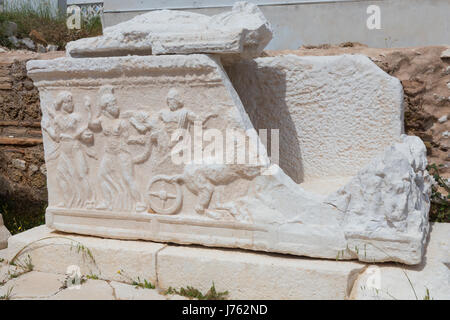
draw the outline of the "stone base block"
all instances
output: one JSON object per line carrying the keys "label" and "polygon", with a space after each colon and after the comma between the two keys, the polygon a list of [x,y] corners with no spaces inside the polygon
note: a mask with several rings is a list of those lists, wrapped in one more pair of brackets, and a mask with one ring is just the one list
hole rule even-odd
{"label": "stone base block", "polygon": [[431,299],[440,300],[450,300],[450,223],[433,223],[431,227],[430,237],[425,254],[425,259],[420,265],[414,266],[403,266],[399,264],[389,263],[377,265],[370,265],[364,272],[360,274],[354,286],[351,296],[352,299],[365,300],[384,299],[415,300]]}
{"label": "stone base block", "polygon": [[82,274],[93,274],[104,280],[122,281],[144,279],[157,284],[159,290],[163,291],[171,287],[176,288],[192,286],[203,292],[207,292],[213,283],[218,291],[229,291],[229,299],[343,299],[347,297],[358,274],[366,266],[361,263],[343,261],[321,260],[274,254],[262,254],[240,250],[218,249],[188,246],[175,246],[139,241],[116,240],[68,234],[53,231],[45,226],[41,226],[9,238],[8,259],[12,259],[21,250],[19,260],[25,260],[29,255],[36,271],[65,274],[72,265],[80,267]]}
{"label": "stone base block", "polygon": [[193,286],[203,292],[207,291],[214,282],[216,289],[221,291],[228,290],[230,299],[345,299],[348,295],[359,272],[363,270],[365,265],[361,263],[326,260],[319,260],[271,254],[262,254],[233,250],[223,250],[195,247],[169,246],[159,253],[157,271],[160,288]]}
{"label": "stone base block", "polygon": [[[17,278],[12,279],[0,287],[0,296],[11,296],[8,298],[12,298],[20,300],[27,299],[48,299],[55,295],[55,293],[59,291],[64,281],[64,275],[32,271],[24,274]],[[3,277],[3,281],[8,279]]]}
{"label": "stone base block", "polygon": [[423,264],[414,267],[397,264],[367,264],[359,262],[314,259],[278,254],[258,253],[235,249],[223,249],[189,246],[159,244],[145,241],[117,240],[67,234],[53,231],[44,225],[11,237],[10,236],[8,249],[0,252],[2,257],[10,260],[20,251],[19,260],[24,261],[29,255],[35,271],[60,274],[67,273],[71,265],[79,266],[83,275],[96,275],[99,279],[123,282],[130,282],[134,280],[149,281],[155,285],[158,292],[163,292],[170,287],[177,289],[184,287],[191,286],[205,292],[214,284],[217,291],[229,291],[228,299],[412,299],[416,298],[405,274],[409,277],[419,299],[425,298],[427,288],[432,299],[449,299],[450,261],[448,235],[450,231],[450,224],[436,224],[432,225],[430,238]]}
{"label": "stone base block", "polygon": [[144,279],[153,283],[156,282],[156,253],[166,245],[149,242],[104,239],[95,237],[83,236],[54,232],[45,226],[40,226],[9,238],[8,244],[8,259],[11,260],[20,251],[19,260],[24,261],[29,256],[36,271],[64,274],[74,268],[70,266],[79,267],[82,274],[87,275],[94,275],[101,279],[107,280],[122,281]]}

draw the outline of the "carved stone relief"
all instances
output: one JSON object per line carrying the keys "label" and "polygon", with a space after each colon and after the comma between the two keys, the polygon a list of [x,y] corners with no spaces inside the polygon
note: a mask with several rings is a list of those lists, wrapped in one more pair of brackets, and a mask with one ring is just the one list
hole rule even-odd
{"label": "carved stone relief", "polygon": [[[135,52],[140,43],[133,43],[127,52],[127,43],[120,43],[120,56],[98,57],[116,47],[120,37],[103,47],[103,38],[94,39],[99,45],[97,58],[63,58],[46,61],[30,61],[27,65],[29,75],[40,90],[49,195],[46,224],[59,231],[124,239],[135,239],[249,249],[331,259],[358,259],[364,261],[394,261],[417,265],[422,259],[428,227],[430,180],[426,170],[426,150],[420,139],[402,135],[401,84],[366,59],[359,56],[300,58],[290,56],[247,61],[244,70],[256,73],[256,78],[246,77],[236,68],[229,67],[237,93],[217,56],[202,54],[148,56],[122,55]],[[254,129],[280,129],[281,165],[268,158],[268,145],[256,134]],[[261,13],[242,3],[236,6],[260,17],[263,35],[268,30]],[[258,32],[248,39],[259,50]],[[238,151],[221,153],[217,150],[230,145]],[[238,134],[230,142],[226,139],[230,130]],[[383,141],[377,141],[378,132],[384,132]],[[200,49],[210,44],[202,38]],[[175,15],[165,12],[159,18]],[[143,40],[147,46],[157,42]],[[239,150],[245,150],[243,162]],[[147,40],[145,29],[140,37]],[[192,15],[187,15],[193,27]],[[82,45],[80,52],[88,53]]]}
{"label": "carved stone relief", "polygon": [[[181,213],[183,206],[183,193],[190,192],[197,198],[193,210],[199,215],[215,219],[221,219],[226,211],[229,217],[237,218],[238,210],[229,204],[219,203],[214,208],[210,208],[210,203],[216,187],[226,185],[239,179],[252,179],[260,173],[260,167],[250,167],[238,165],[214,164],[186,164],[180,173],[172,175],[156,174],[147,177],[148,182],[136,178],[136,171],[141,178],[146,176],[138,168],[144,164],[149,163],[154,173],[171,162],[171,155],[175,146],[183,141],[183,136],[177,134],[177,130],[183,129],[190,133],[193,124],[200,124],[203,129],[208,129],[209,120],[218,118],[218,114],[210,111],[204,114],[199,114],[185,107],[179,91],[174,87],[169,89],[165,98],[166,105],[155,112],[129,109],[125,110],[118,104],[113,85],[104,85],[99,88],[94,96],[86,95],[75,102],[72,93],[68,91],[61,91],[56,94],[55,103],[47,108],[47,116],[43,118],[43,130],[56,146],[52,152],[47,155],[47,161],[55,166],[56,170],[48,175],[55,179],[59,188],[60,202],[55,203],[55,207],[93,209],[97,210],[143,212],[171,215]],[[81,116],[83,112],[88,115],[86,119]]]}

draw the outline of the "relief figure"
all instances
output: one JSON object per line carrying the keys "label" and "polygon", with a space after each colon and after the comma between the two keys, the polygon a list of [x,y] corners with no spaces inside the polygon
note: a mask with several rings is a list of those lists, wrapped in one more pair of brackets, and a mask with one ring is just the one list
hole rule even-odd
{"label": "relief figure", "polygon": [[200,122],[203,126],[210,119],[219,116],[215,113],[211,113],[202,118],[192,111],[186,108],[178,92],[175,88],[171,88],[168,93],[166,99],[168,109],[161,110],[158,117],[162,124],[161,134],[159,136],[160,144],[166,147],[164,151],[165,155],[161,161],[161,162],[166,161],[169,156],[170,158],[170,152],[175,145],[183,138],[181,134],[173,136],[177,131],[181,129],[189,132],[190,126],[196,122]]}
{"label": "relief figure", "polygon": [[44,117],[42,121],[42,128],[57,145],[54,151],[48,155],[47,161],[56,161],[56,171],[57,183],[62,192],[64,201],[56,205],[60,207],[81,207],[91,208],[94,201],[94,196],[89,179],[89,168],[86,157],[90,157],[95,158],[95,154],[87,148],[92,144],[93,140],[92,132],[82,122],[81,116],[74,111],[75,107],[71,93],[66,91],[58,93],[53,109],[48,108],[48,118]]}
{"label": "relief figure", "polygon": [[[102,200],[97,204],[96,208],[102,210],[111,210],[115,209],[144,211],[146,208],[134,179],[134,167],[135,163],[140,163],[146,160],[149,155],[148,151],[134,158],[132,153],[128,149],[129,144],[132,144],[134,139],[130,139],[130,120],[124,119],[120,117],[121,111],[118,105],[111,86],[104,86],[100,88],[100,94],[99,113],[93,118],[90,110],[89,113],[89,127],[93,132],[102,134],[106,139],[103,153],[100,162],[98,176],[102,193]],[[91,104],[87,103],[88,109],[91,110]],[[136,128],[137,121],[133,126]]]}

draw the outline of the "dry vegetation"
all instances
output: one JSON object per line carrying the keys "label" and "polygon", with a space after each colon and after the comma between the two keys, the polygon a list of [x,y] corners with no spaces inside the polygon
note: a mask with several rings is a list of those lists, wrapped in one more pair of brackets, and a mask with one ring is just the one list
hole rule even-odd
{"label": "dry vegetation", "polygon": [[100,17],[96,16],[89,19],[83,19],[81,29],[79,30],[68,30],[66,23],[66,16],[61,14],[58,15],[53,13],[51,8],[43,5],[33,9],[30,5],[22,4],[14,7],[7,8],[2,12],[0,12],[0,45],[11,48],[12,44],[9,40],[6,31],[7,22],[13,22],[17,24],[17,38],[31,38],[37,42],[42,42],[45,44],[52,44],[57,45],[59,50],[64,50],[66,43],[75,40],[82,38],[96,36],[102,34],[102,27]]}

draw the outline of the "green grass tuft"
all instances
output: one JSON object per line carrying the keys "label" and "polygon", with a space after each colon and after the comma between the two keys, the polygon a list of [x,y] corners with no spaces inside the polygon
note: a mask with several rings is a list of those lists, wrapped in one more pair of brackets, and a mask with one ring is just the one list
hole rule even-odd
{"label": "green grass tuft", "polygon": [[0,214],[3,216],[4,224],[9,231],[10,231],[12,235],[28,230],[37,226],[45,224],[45,211],[47,206],[46,204],[38,203],[32,205],[27,208],[23,208],[22,206],[12,204],[11,201],[7,201],[0,197]]}
{"label": "green grass tuft", "polygon": [[138,279],[132,282],[132,285],[136,287],[136,288],[149,289],[155,289],[155,285],[154,285],[150,282],[145,279],[144,278],[143,283],[138,276]]}
{"label": "green grass tuft", "polygon": [[426,168],[433,177],[436,182],[436,185],[432,186],[431,202],[431,206],[429,216],[429,220],[435,222],[450,222],[450,186],[447,180],[440,176],[439,169],[442,165],[431,164]]}
{"label": "green grass tuft", "polygon": [[49,4],[44,2],[37,6],[32,6],[30,2],[21,2],[21,3],[5,7],[0,14],[0,45],[11,48],[12,45],[5,33],[5,23],[9,21],[17,24],[17,38],[27,38],[32,30],[35,30],[41,34],[48,44],[54,44],[58,46],[59,50],[64,50],[67,43],[82,38],[102,35],[102,26],[100,16],[95,16],[88,19],[82,19],[81,30],[69,30],[66,23],[67,18],[65,14],[57,13]]}
{"label": "green grass tuft", "polygon": [[10,300],[12,296],[12,293],[13,287],[9,287],[7,291],[4,295],[0,296],[0,300]]}
{"label": "green grass tuft", "polygon": [[191,286],[187,286],[186,288],[180,288],[179,290],[174,288],[170,287],[166,290],[164,294],[175,294],[183,296],[190,298],[201,300],[225,300],[229,294],[228,291],[222,292],[217,292],[214,283],[213,283],[211,287],[206,294],[204,294],[199,290]]}

